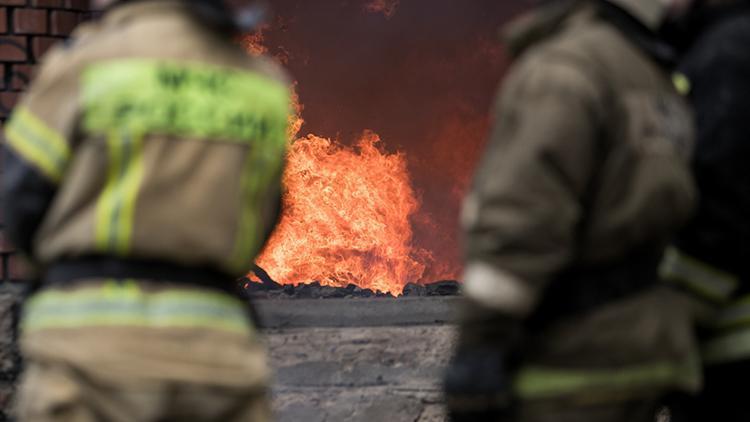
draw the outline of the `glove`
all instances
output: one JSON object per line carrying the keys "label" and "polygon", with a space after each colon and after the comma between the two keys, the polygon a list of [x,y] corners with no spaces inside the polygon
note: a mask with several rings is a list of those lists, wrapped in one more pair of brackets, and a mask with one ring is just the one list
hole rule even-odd
{"label": "glove", "polygon": [[444,388],[450,419],[457,422],[466,421],[500,421],[511,420],[513,411],[512,380],[517,364],[516,351],[518,347],[522,324],[519,320],[467,300],[462,309],[458,347],[445,375]]}
{"label": "glove", "polygon": [[507,367],[505,353],[495,348],[486,347],[478,349],[459,350],[451,362],[445,376],[444,385],[450,420],[456,422],[499,421],[510,420],[512,412],[512,379]]}

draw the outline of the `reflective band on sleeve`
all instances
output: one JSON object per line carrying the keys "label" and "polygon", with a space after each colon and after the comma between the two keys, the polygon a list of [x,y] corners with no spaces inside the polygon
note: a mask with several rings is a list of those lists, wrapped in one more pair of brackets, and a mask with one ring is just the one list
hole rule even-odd
{"label": "reflective band on sleeve", "polygon": [[59,183],[67,166],[70,156],[70,149],[63,136],[53,130],[24,107],[19,107],[13,114],[5,129],[7,144],[21,156],[39,169],[43,174],[54,182]]}
{"label": "reflective band on sleeve", "polygon": [[739,327],[745,327],[750,329],[750,296],[746,296],[729,305],[724,307],[719,313],[714,323],[714,328],[719,331],[735,329]]}
{"label": "reflective band on sleeve", "polygon": [[685,254],[674,248],[668,248],[660,268],[661,279],[681,285],[706,299],[719,303],[726,302],[739,285],[739,281],[737,277],[702,262]]}
{"label": "reflective band on sleeve", "polygon": [[170,290],[151,292],[142,291],[134,281],[119,282],[110,280],[105,286],[71,291],[45,291],[34,296],[26,305],[22,328],[26,332],[37,330],[55,328],[75,328],[99,326],[130,326],[160,328],[186,328],[201,327],[236,332],[247,333],[251,328],[245,306],[241,301],[220,293],[184,290]]}
{"label": "reflective band on sleeve", "polygon": [[712,365],[726,363],[750,358],[750,328],[744,330],[732,332],[719,336],[705,343],[702,350],[704,363]]}
{"label": "reflective band on sleeve", "polygon": [[108,252],[120,255],[126,255],[129,251],[133,230],[135,205],[143,177],[144,167],[142,154],[143,144],[143,137],[124,131],[112,133],[107,142],[109,159],[107,183],[97,203],[96,236],[97,249],[101,252]]}
{"label": "reflective band on sleeve", "polygon": [[280,176],[280,162],[273,164],[259,155],[259,149],[251,147],[245,161],[241,176],[242,196],[242,207],[235,244],[230,265],[234,272],[239,273],[247,271],[248,265],[258,253],[262,241],[261,236],[263,232],[259,203],[269,200],[264,197],[271,185],[271,178]]}
{"label": "reflective band on sleeve", "polygon": [[172,62],[141,59],[125,59],[94,64],[87,68],[83,76],[84,129],[90,133],[103,134],[114,128],[124,128],[147,134],[160,134],[239,143],[258,142],[265,148],[275,148],[277,153],[284,147],[290,110],[290,92],[284,84],[256,73],[197,63]]}
{"label": "reflective band on sleeve", "polygon": [[465,296],[489,308],[505,312],[516,316],[523,317],[529,314],[537,300],[536,292],[522,280],[489,264],[479,261],[468,263],[464,276],[463,292]]}
{"label": "reflective band on sleeve", "polygon": [[679,387],[689,392],[697,390],[701,383],[700,363],[698,357],[690,357],[681,362],[663,362],[603,370],[565,370],[553,368],[529,367],[522,369],[515,380],[514,387],[517,394],[523,399],[531,400],[558,397],[577,394],[594,395],[598,394],[605,395],[620,392],[624,394],[650,388],[669,387]]}

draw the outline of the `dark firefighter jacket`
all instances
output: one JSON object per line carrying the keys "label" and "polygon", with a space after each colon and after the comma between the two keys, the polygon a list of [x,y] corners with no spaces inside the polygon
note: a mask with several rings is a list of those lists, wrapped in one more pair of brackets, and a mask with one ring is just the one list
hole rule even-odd
{"label": "dark firefighter jacket", "polygon": [[670,250],[662,268],[663,276],[687,289],[721,309],[708,334],[711,339],[705,346],[705,358],[709,363],[750,358],[747,320],[750,310],[745,303],[750,291],[750,266],[747,259],[750,254],[750,148],[750,77],[750,55],[747,48],[750,43],[750,3],[743,2],[725,10],[719,10],[705,20],[703,34],[681,63],[681,72],[685,74],[690,82],[689,98],[695,110],[697,129],[697,142],[693,168],[700,194],[698,211],[678,237],[675,248]]}

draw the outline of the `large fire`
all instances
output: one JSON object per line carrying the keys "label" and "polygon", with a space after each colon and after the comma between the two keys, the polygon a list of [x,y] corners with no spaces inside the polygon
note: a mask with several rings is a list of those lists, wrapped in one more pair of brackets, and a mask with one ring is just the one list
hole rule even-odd
{"label": "large fire", "polygon": [[319,280],[323,285],[344,286],[350,283],[375,290],[399,294],[406,282],[420,280],[425,269],[427,253],[413,248],[410,218],[419,208],[406,167],[405,157],[401,154],[389,154],[384,151],[379,137],[375,133],[365,132],[352,149],[328,139],[312,135],[297,139],[290,146],[285,177],[285,208],[280,224],[265,251],[257,261],[260,266],[269,270],[278,281],[289,283]]}
{"label": "large fire", "polygon": [[[293,102],[297,107],[297,115],[292,117],[285,178],[284,211],[278,227],[256,263],[282,284],[319,282],[324,285],[339,286],[354,285],[399,295],[408,282],[425,282],[457,278],[460,272],[456,224],[458,205],[465,191],[487,131],[489,104],[504,62],[494,34],[499,22],[485,22],[491,33],[461,35],[478,41],[470,49],[451,51],[448,44],[433,52],[422,50],[384,70],[410,75],[414,70],[436,61],[426,82],[443,88],[422,95],[414,84],[395,96],[392,109],[372,115],[373,107],[380,107],[384,101],[383,90],[366,94],[362,87],[354,95],[346,84],[337,91],[325,91],[328,96],[339,94],[341,99],[357,98],[355,108],[343,101],[324,112],[318,100],[312,110],[313,127],[340,124],[334,138],[310,134],[298,136],[304,122],[301,113],[304,108],[295,92]],[[243,40],[244,48],[252,54],[270,54],[284,65],[306,67],[310,61],[309,36],[292,34],[311,28],[297,21],[297,16],[279,16],[275,22]],[[408,14],[410,4],[394,0],[363,0],[346,11],[380,18],[387,25],[395,25],[403,7]],[[367,128],[389,126],[382,121],[389,112],[405,108],[414,112],[402,117],[399,123],[405,129],[382,137]],[[328,78],[335,73],[338,80],[356,81],[358,75],[336,69],[327,77],[322,66],[315,66],[315,74]],[[278,0],[293,11],[310,6],[310,16],[319,12],[308,1]],[[488,8],[497,8],[493,0],[482,0],[472,13],[482,19]],[[453,68],[465,73],[467,67],[483,75],[457,75],[474,85],[468,87],[458,84]],[[436,0],[434,7],[467,7],[460,0]],[[416,95],[432,101],[417,109],[405,102]],[[380,85],[388,79],[383,72],[376,70]],[[325,38],[326,25],[318,25],[321,37]],[[283,38],[267,42],[268,33]],[[304,82],[295,91],[305,92]],[[345,141],[341,140],[341,130],[347,133]],[[374,119],[361,119],[370,114]]]}
{"label": "large fire", "polygon": [[[413,246],[412,218],[421,206],[413,188],[404,153],[386,153],[379,135],[366,129],[352,148],[336,141],[311,134],[296,138],[304,122],[300,114],[303,108],[295,91],[291,100],[297,114],[290,116],[290,140],[284,177],[283,212],[277,228],[257,261],[258,266],[269,270],[275,280],[285,285],[317,281],[324,285],[343,287],[350,284],[397,295],[401,293],[405,284],[421,280],[433,256],[427,251]],[[257,55],[267,53],[260,31],[245,38],[243,44],[249,53]]]}

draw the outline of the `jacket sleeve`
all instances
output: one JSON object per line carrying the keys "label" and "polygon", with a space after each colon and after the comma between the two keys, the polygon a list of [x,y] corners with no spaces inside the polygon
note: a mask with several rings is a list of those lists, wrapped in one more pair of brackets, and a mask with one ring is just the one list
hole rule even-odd
{"label": "jacket sleeve", "polygon": [[531,58],[519,64],[506,81],[497,104],[493,131],[470,193],[465,202],[462,217],[467,259],[464,293],[470,300],[490,309],[523,318],[533,310],[546,283],[570,261],[576,247],[577,229],[582,216],[584,198],[588,193],[595,166],[597,142],[601,128],[603,95],[588,67],[573,60],[535,60]]}
{"label": "jacket sleeve", "polygon": [[3,165],[4,171],[2,185],[3,210],[5,214],[8,234],[12,242],[26,254],[33,258],[33,239],[53,199],[70,161],[72,142],[78,112],[77,99],[77,78],[70,78],[70,66],[65,63],[62,50],[53,50],[42,65],[39,73],[4,127],[3,148]]}
{"label": "jacket sleeve", "polygon": [[13,244],[22,252],[28,256],[31,254],[33,239],[55,195],[57,189],[56,185],[14,151],[3,146],[3,171],[2,184],[3,210],[5,217],[6,233]]}

